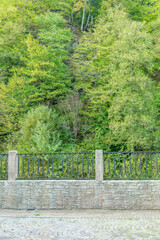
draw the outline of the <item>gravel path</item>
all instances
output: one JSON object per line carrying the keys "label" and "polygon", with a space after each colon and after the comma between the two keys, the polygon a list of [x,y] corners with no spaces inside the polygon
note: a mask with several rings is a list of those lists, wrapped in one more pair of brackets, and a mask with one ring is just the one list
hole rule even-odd
{"label": "gravel path", "polygon": [[31,211],[17,210],[0,210],[0,240],[10,239],[15,240],[49,240],[51,239],[58,240],[125,240],[135,239],[136,240],[160,240],[160,211],[122,211],[88,210],[77,211],[75,210],[71,211],[71,210],[66,211],[62,210],[35,210]]}

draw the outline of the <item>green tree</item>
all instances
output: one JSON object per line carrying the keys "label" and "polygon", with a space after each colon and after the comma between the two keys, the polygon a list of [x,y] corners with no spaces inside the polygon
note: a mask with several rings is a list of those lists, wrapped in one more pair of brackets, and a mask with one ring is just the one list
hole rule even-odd
{"label": "green tree", "polygon": [[122,0],[123,3],[126,8],[127,12],[128,12],[130,17],[134,20],[143,21],[149,22],[156,19],[158,16],[160,12],[159,6],[160,8],[160,4],[159,0],[136,0],[138,1],[130,0]]}
{"label": "green tree", "polygon": [[82,32],[85,30],[87,30],[89,26],[92,26],[94,21],[98,14],[98,11],[100,7],[102,0],[79,0],[77,1],[75,0],[74,3],[72,11],[72,25],[74,25],[74,19],[76,19],[75,23],[81,31]]}
{"label": "green tree", "polygon": [[[53,55],[56,55],[58,62],[58,58],[60,58],[60,61],[67,61],[69,57],[69,46],[71,43],[72,35],[70,31],[70,29],[65,27],[66,21],[60,14],[54,13],[48,13],[38,16],[35,17],[35,25],[34,23],[35,28],[35,32],[37,33],[35,37],[38,38],[39,42],[44,45],[48,47]],[[63,64],[60,70],[64,73],[66,70],[66,66],[64,65]]]}
{"label": "green tree", "polygon": [[[23,54],[24,47],[23,40],[28,33],[33,33],[38,30],[35,28],[35,17],[49,12],[50,11],[58,12],[66,18],[70,17],[72,5],[72,0],[61,1],[53,0],[52,1],[48,0],[29,0],[25,1],[15,0],[2,0],[0,3],[0,63],[0,82],[3,81],[7,82],[12,75],[10,69],[14,66],[21,66],[21,62],[20,58]],[[59,16],[59,26],[63,24],[63,20]],[[65,34],[62,34],[63,37]],[[53,21],[52,26],[53,28]]]}
{"label": "green tree", "polygon": [[159,6],[160,8],[160,4],[159,0],[118,0],[109,0],[107,1],[103,1],[102,3],[102,7],[100,11],[100,14],[104,14],[105,16],[106,9],[109,9],[110,7],[115,8],[120,5],[123,6],[123,7],[125,11],[132,20],[134,20],[142,22],[144,21],[148,23],[156,19],[159,15],[160,11]]}
{"label": "green tree", "polygon": [[31,108],[40,103],[49,103],[54,104],[57,102],[57,98],[66,94],[70,89],[71,85],[71,77],[69,68],[65,62],[68,60],[69,54],[69,45],[71,38],[71,34],[69,30],[64,27],[65,20],[57,14],[51,13],[47,13],[46,15],[36,18],[35,23],[41,25],[37,34],[38,39],[34,39],[32,35],[29,33],[23,41],[23,53],[20,57],[21,64],[17,67],[13,66],[10,70],[12,74],[7,83],[3,82],[0,85],[0,99],[2,111],[1,114],[1,130],[4,134],[14,131],[18,128],[18,119]]}
{"label": "green tree", "polygon": [[[153,52],[154,44],[152,36],[146,32],[144,24],[133,21],[127,18],[126,14],[121,8],[106,9],[106,14],[100,18],[93,32],[85,34],[82,39],[79,46],[75,52],[73,64],[75,71],[75,75],[77,78],[77,88],[83,85],[83,89],[90,100],[93,111],[95,110],[95,106],[99,104],[108,112],[108,123],[105,127],[110,133],[105,141],[107,144],[121,147],[128,150],[135,150],[156,149],[158,146],[158,141],[157,110],[154,104],[154,84],[151,78],[154,60],[155,60]],[[102,122],[101,129],[103,124]]]}
{"label": "green tree", "polygon": [[20,130],[12,136],[9,145],[8,143],[8,148],[11,149],[15,148],[20,152],[54,152],[60,149],[62,142],[60,139],[60,134],[58,130],[58,117],[57,113],[53,110],[49,109],[47,106],[39,105],[39,106],[30,110],[23,118],[20,122]]}

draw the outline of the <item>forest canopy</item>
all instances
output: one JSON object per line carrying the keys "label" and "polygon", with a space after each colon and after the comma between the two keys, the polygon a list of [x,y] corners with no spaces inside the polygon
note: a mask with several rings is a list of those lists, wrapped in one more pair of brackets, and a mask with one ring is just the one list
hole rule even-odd
{"label": "forest canopy", "polygon": [[106,151],[154,151],[159,150],[160,142],[160,0],[58,0],[29,0],[25,1],[17,0],[1,0],[0,5],[0,153],[15,149],[21,152],[92,151],[96,149],[102,149]]}

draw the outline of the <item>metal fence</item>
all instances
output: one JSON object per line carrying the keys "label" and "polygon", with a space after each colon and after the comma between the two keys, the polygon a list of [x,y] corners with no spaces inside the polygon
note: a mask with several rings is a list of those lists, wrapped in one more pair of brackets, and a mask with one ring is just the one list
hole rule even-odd
{"label": "metal fence", "polygon": [[160,152],[158,151],[156,152],[105,152],[103,153],[104,165],[103,163],[104,171],[104,178],[105,180],[110,179],[114,179],[112,180],[119,179],[160,179]]}
{"label": "metal fence", "polygon": [[0,154],[0,180],[7,180],[8,178],[8,154]]}
{"label": "metal fence", "polygon": [[[16,173],[17,179],[80,179],[95,179],[95,168],[97,169],[95,165],[101,162],[103,166],[100,172],[102,179],[107,180],[116,180],[130,179],[134,180],[143,179],[145,180],[150,179],[160,179],[160,151],[150,152],[103,152],[103,160],[95,158],[95,153],[47,153],[17,154],[18,162],[17,170],[18,174]],[[0,154],[0,180],[8,180],[8,154]],[[9,162],[13,163],[12,158]]]}
{"label": "metal fence", "polygon": [[38,154],[18,154],[18,175],[17,179],[95,179],[95,154],[93,153],[40,153]]}

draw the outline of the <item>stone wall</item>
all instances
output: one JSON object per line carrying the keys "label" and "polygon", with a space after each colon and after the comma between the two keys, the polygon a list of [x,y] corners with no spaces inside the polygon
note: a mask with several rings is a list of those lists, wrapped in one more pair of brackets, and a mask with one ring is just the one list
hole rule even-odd
{"label": "stone wall", "polygon": [[0,181],[0,208],[11,209],[121,209],[125,210],[130,209],[134,210],[139,209],[160,209],[160,180],[140,181],[101,181],[103,182],[92,180],[88,181],[64,180],[28,180],[17,180],[15,181]]}

